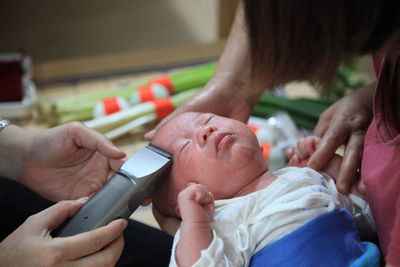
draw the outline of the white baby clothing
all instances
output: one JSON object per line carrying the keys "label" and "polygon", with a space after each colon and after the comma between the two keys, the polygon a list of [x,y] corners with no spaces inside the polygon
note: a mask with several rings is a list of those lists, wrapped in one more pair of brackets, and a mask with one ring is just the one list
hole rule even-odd
{"label": "white baby clothing", "polygon": [[[223,200],[215,200],[215,214],[211,226],[213,238],[209,247],[201,252],[201,258],[192,266],[249,266],[251,256],[268,245],[299,228],[320,215],[341,208],[347,209],[353,215],[355,211],[355,207],[350,197],[339,194],[333,179],[326,175],[321,174],[309,168],[287,167],[274,172],[276,178],[268,187],[244,196]],[[170,266],[177,266],[175,259],[175,249],[180,237],[179,229],[175,236],[171,258]]]}

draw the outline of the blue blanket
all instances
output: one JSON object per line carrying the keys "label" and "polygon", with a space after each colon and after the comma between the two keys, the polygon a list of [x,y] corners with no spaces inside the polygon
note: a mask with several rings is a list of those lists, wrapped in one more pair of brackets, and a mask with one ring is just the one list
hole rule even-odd
{"label": "blue blanket", "polygon": [[351,215],[345,209],[339,209],[319,216],[295,231],[272,243],[256,253],[252,258],[250,264],[251,267],[264,266],[291,266],[300,267],[323,266],[335,267],[356,266],[379,266],[380,260],[380,255],[378,247],[372,243],[360,241],[357,231],[352,221]]}

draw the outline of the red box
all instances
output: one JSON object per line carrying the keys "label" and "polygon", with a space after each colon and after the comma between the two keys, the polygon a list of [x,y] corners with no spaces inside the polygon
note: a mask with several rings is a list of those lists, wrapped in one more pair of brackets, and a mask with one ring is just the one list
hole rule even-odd
{"label": "red box", "polygon": [[0,57],[0,102],[22,101],[24,94],[24,90],[23,79],[24,75],[23,62],[23,56],[18,54],[13,54],[9,56]]}

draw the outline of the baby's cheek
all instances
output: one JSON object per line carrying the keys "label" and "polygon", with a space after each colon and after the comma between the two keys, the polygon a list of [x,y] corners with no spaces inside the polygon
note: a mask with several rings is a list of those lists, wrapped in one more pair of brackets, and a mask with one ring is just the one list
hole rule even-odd
{"label": "baby's cheek", "polygon": [[201,170],[208,167],[205,162],[204,162],[198,158],[192,158],[192,160],[187,160],[183,162],[177,166],[176,167],[174,174],[176,180],[182,181],[189,182],[196,177],[201,174]]}

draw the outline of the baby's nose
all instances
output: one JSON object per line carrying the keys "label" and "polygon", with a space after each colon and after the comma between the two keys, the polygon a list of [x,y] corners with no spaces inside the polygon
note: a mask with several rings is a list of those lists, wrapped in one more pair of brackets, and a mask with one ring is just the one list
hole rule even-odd
{"label": "baby's nose", "polygon": [[217,128],[212,126],[208,126],[203,129],[202,128],[201,135],[201,140],[202,144],[204,144],[208,141],[207,140],[211,134],[217,130]]}

